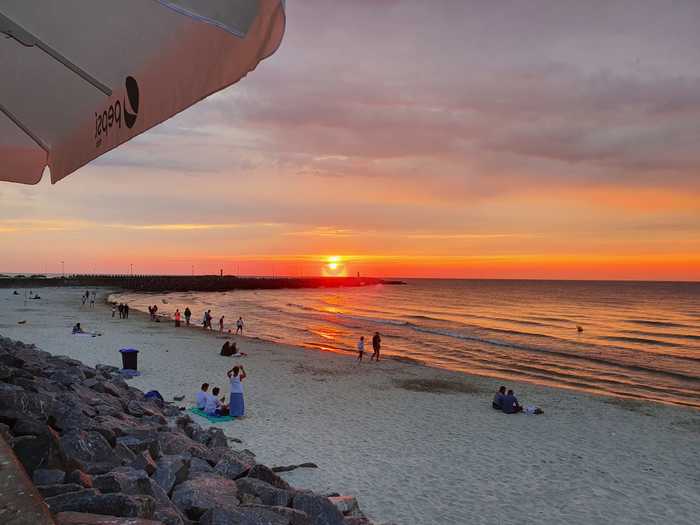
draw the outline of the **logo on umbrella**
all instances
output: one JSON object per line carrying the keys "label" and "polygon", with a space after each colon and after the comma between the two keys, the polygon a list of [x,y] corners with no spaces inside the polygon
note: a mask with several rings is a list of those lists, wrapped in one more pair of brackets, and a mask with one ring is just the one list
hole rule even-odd
{"label": "logo on umbrella", "polygon": [[137,118],[139,107],[139,89],[137,81],[133,77],[129,76],[126,79],[126,88],[128,101],[134,113],[129,112],[127,108],[126,101],[124,103],[124,118],[126,126],[130,129],[133,127]]}
{"label": "logo on umbrella", "polygon": [[129,129],[133,128],[138,116],[140,95],[138,83],[134,77],[128,76],[125,81],[126,93],[126,97],[122,100],[117,100],[111,104],[101,113],[95,113],[95,133],[96,147],[101,146],[103,137],[106,137],[112,127],[122,128],[122,112],[125,126]]}

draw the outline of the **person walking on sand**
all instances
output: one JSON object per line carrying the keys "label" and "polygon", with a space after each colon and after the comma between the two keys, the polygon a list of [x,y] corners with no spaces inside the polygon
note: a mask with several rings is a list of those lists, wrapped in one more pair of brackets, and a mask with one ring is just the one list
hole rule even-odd
{"label": "person walking on sand", "polygon": [[90,298],[90,307],[93,308],[95,307],[96,293],[97,292],[93,291]]}
{"label": "person walking on sand", "polygon": [[179,309],[176,309],[176,311],[174,315],[175,323],[175,327],[180,327],[181,323],[181,315]]}
{"label": "person walking on sand", "polygon": [[116,315],[117,308],[116,304],[114,304],[112,305],[111,314],[112,318],[115,318],[115,313]]}
{"label": "person walking on sand", "polygon": [[380,333],[376,331],[372,339],[373,353],[369,361],[371,361],[376,358],[377,363],[379,361],[381,344],[381,338]]}
{"label": "person walking on sand", "polygon": [[186,307],[184,314],[186,323],[186,327],[190,325],[190,319],[192,314],[189,308],[190,307]]}
{"label": "person walking on sand", "polygon": [[129,308],[128,304],[125,303],[124,306],[124,318],[128,319],[129,315]]}
{"label": "person walking on sand", "polygon": [[244,325],[244,323],[242,317],[239,317],[239,318],[236,323],[236,334],[237,336],[240,330],[240,334],[243,335]]}
{"label": "person walking on sand", "polygon": [[122,319],[124,315],[124,307],[123,303],[119,303],[118,306],[118,308],[119,318]]}
{"label": "person walking on sand", "polygon": [[358,356],[357,361],[359,362],[357,363],[362,362],[364,353],[365,351],[365,345],[364,336],[361,336],[357,344]]}
{"label": "person walking on sand", "polygon": [[85,305],[87,300],[89,296],[89,291],[86,291],[84,295],[82,297],[82,305]]}
{"label": "person walking on sand", "polygon": [[224,322],[225,316],[222,315],[219,320],[219,329],[220,333],[223,333],[224,329]]}
{"label": "person walking on sand", "polygon": [[241,417],[245,415],[245,411],[243,391],[242,382],[247,376],[242,366],[235,366],[227,372],[230,384],[229,415],[236,417]]}

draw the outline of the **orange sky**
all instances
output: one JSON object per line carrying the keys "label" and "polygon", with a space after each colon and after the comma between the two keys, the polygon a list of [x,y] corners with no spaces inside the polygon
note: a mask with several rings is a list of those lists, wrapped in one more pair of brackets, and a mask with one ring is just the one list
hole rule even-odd
{"label": "orange sky", "polygon": [[554,11],[533,5],[451,1],[439,3],[385,1],[379,13],[374,2],[333,3],[310,0],[288,3],[287,34],[280,50],[239,84],[216,95],[91,164],[53,187],[44,182],[34,188],[0,183],[0,272],[59,273],[89,272],[140,273],[225,273],[295,275],[322,275],[328,256],[341,256],[339,272],[412,277],[700,280],[700,35],[696,27],[700,5],[683,1],[660,17],[661,6],[612,3],[604,11],[584,2]]}

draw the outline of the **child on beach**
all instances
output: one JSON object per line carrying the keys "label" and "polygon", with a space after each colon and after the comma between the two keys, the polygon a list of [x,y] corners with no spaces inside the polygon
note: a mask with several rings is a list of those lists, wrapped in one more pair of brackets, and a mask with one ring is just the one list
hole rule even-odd
{"label": "child on beach", "polygon": [[361,336],[357,344],[358,356],[357,361],[360,362],[362,361],[365,349],[364,336]]}

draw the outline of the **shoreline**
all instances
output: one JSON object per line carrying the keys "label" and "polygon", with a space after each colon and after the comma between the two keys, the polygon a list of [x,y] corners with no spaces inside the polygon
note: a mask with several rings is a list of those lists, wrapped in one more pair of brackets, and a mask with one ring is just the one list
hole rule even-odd
{"label": "shoreline", "polygon": [[[603,392],[597,389],[570,386],[553,382],[529,380],[521,377],[506,378],[496,375],[481,374],[475,371],[456,368],[443,367],[421,359],[389,353],[381,355],[383,360],[428,368],[434,370],[462,374],[467,378],[477,378],[499,382],[509,382],[519,386],[528,385],[585,394],[605,399],[610,398],[614,399],[658,404],[663,406],[682,407],[700,412],[700,408],[696,405],[630,395],[626,395],[613,392]],[[321,348],[316,346],[299,344],[255,336],[235,336],[236,338],[240,337],[244,340],[255,341],[265,344],[286,346],[291,349],[301,349],[307,351],[327,353],[349,357],[356,357],[356,351],[352,349]],[[208,334],[220,339],[233,338],[234,334],[227,332],[221,333],[217,329],[203,330],[200,325],[196,322],[191,324],[189,328],[195,329],[204,334]],[[111,307],[110,299],[112,295],[133,292],[129,290],[112,290],[106,292],[104,303]],[[137,308],[131,309],[144,317],[143,319],[150,322],[149,314],[145,311]],[[159,317],[166,324],[170,323],[174,330],[174,321],[164,314]],[[183,320],[182,328],[187,328]],[[169,292],[153,292],[156,294]],[[368,360],[370,352],[366,352]]]}
{"label": "shoreline", "polygon": [[[501,380],[390,360],[356,366],[351,353],[343,355],[231,335],[248,357],[237,359],[219,357],[221,334],[202,336],[203,329],[178,331],[169,323],[152,323],[142,311],[128,320],[111,319],[110,307],[100,300],[112,291],[100,290],[95,310],[80,306],[79,289],[46,289],[41,300],[22,309],[6,289],[0,296],[0,334],[34,344],[47,351],[82,359],[89,367],[97,363],[120,365],[118,347],[139,347],[139,376],[128,383],[143,390],[158,389],[167,400],[183,394],[188,406],[204,379],[223,387],[225,367],[242,360],[250,377],[245,381],[247,416],[223,429],[228,437],[239,439],[266,464],[315,462],[319,469],[299,469],[282,475],[289,483],[321,492],[333,490],[355,495],[368,516],[378,522],[451,524],[475,521],[482,523],[596,523],[602,521],[622,523],[692,523],[700,509],[700,484],[695,447],[700,434],[700,415],[696,409],[625,399],[509,381],[522,403],[542,406],[543,416],[507,416],[490,409],[491,396]],[[74,338],[67,333],[76,321],[104,333],[100,338]],[[509,493],[508,504],[499,500],[503,493]],[[16,324],[25,317],[28,324]]]}

